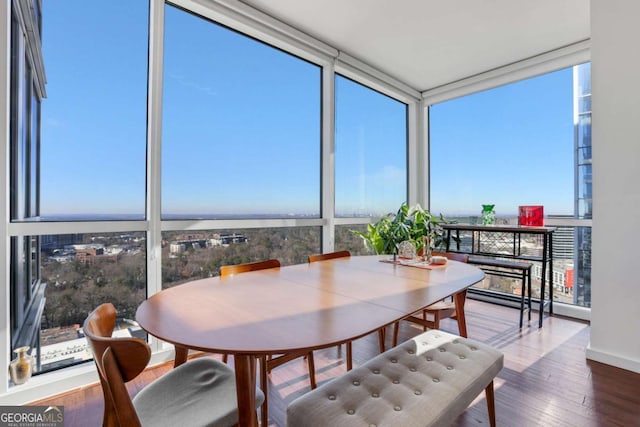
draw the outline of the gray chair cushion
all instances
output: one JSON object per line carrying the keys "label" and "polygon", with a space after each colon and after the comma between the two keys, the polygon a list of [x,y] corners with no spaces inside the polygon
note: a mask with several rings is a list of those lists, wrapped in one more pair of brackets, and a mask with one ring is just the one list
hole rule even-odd
{"label": "gray chair cushion", "polygon": [[351,426],[400,426],[404,427],[449,426],[489,384],[503,367],[503,354],[487,345],[436,330],[430,330],[385,352],[359,367],[294,400],[287,408],[287,423],[288,427]]}
{"label": "gray chair cushion", "polygon": [[[205,357],[190,361],[169,372],[142,389],[133,399],[133,403],[142,425],[151,427],[162,426],[190,426],[230,426],[236,424],[238,420],[237,400],[234,371],[227,365],[215,359]],[[264,400],[264,396],[260,390],[256,389],[257,408]]]}

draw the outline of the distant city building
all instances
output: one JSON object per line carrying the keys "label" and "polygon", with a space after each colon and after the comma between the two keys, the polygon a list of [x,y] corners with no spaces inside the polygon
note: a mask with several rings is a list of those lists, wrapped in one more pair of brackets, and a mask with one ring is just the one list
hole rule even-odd
{"label": "distant city building", "polygon": [[[575,208],[578,218],[585,219],[592,219],[592,148],[591,125],[591,63],[586,63],[573,67],[574,93],[574,111],[575,169]],[[583,306],[590,307],[591,301],[591,227],[578,227],[576,233],[574,260],[575,268],[573,275],[574,279],[574,303]]]}
{"label": "distant city building", "polygon": [[43,235],[40,237],[41,241],[41,246],[42,250],[48,250],[48,251],[65,247],[66,246],[77,244],[82,242],[84,238],[84,234],[61,234],[57,235]]}
{"label": "distant city building", "polygon": [[173,254],[178,254],[182,253],[186,251],[186,245],[183,243],[171,243],[170,246],[170,253]]}
{"label": "distant city building", "polygon": [[228,234],[220,235],[220,240],[222,245],[227,245],[237,243],[246,243],[248,242],[248,238],[243,234],[235,233],[231,233],[233,234]]}
{"label": "distant city building", "polygon": [[[553,257],[554,261],[565,260],[574,260],[575,234],[575,227],[557,227],[556,231],[553,234]],[[561,216],[553,216],[549,215],[548,218],[564,218]]]}
{"label": "distant city building", "polygon": [[196,238],[192,238],[181,240],[177,240],[170,243],[169,246],[170,256],[174,257],[179,254],[191,249],[195,250],[209,248],[226,244],[246,242],[248,239],[243,234],[233,234],[229,235],[223,235],[218,238],[201,235]]}
{"label": "distant city building", "polygon": [[93,264],[95,257],[104,255],[104,248],[88,248],[86,249],[76,250],[75,259],[80,262],[84,264]]}

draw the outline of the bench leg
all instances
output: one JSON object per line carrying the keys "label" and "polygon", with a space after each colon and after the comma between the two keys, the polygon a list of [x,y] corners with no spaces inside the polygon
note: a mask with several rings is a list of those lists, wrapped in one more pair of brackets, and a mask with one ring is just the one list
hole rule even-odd
{"label": "bench leg", "polygon": [[485,393],[486,397],[488,412],[490,424],[491,427],[496,427],[495,410],[495,402],[494,393],[493,380],[485,389]]}

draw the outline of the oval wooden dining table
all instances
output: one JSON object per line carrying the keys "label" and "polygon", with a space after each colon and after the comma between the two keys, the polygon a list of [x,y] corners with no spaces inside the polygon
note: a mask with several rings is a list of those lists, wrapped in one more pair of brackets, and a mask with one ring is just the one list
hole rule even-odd
{"label": "oval wooden dining table", "polygon": [[257,426],[255,406],[256,359],[262,355],[303,353],[316,349],[326,348],[362,337],[449,296],[454,296],[484,278],[484,272],[473,266],[453,261],[441,266],[423,268],[382,262],[390,256],[357,256],[245,273],[239,275],[198,280],[163,290],[144,301],[137,310],[136,319],[142,328],[153,336],[180,347],[234,356],[240,426]]}

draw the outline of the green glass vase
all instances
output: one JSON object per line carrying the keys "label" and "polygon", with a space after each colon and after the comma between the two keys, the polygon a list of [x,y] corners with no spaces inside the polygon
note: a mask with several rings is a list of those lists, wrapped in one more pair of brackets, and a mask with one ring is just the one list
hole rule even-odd
{"label": "green glass vase", "polygon": [[491,225],[495,223],[495,211],[494,209],[495,205],[482,205],[482,210],[481,214],[482,220],[482,225]]}

